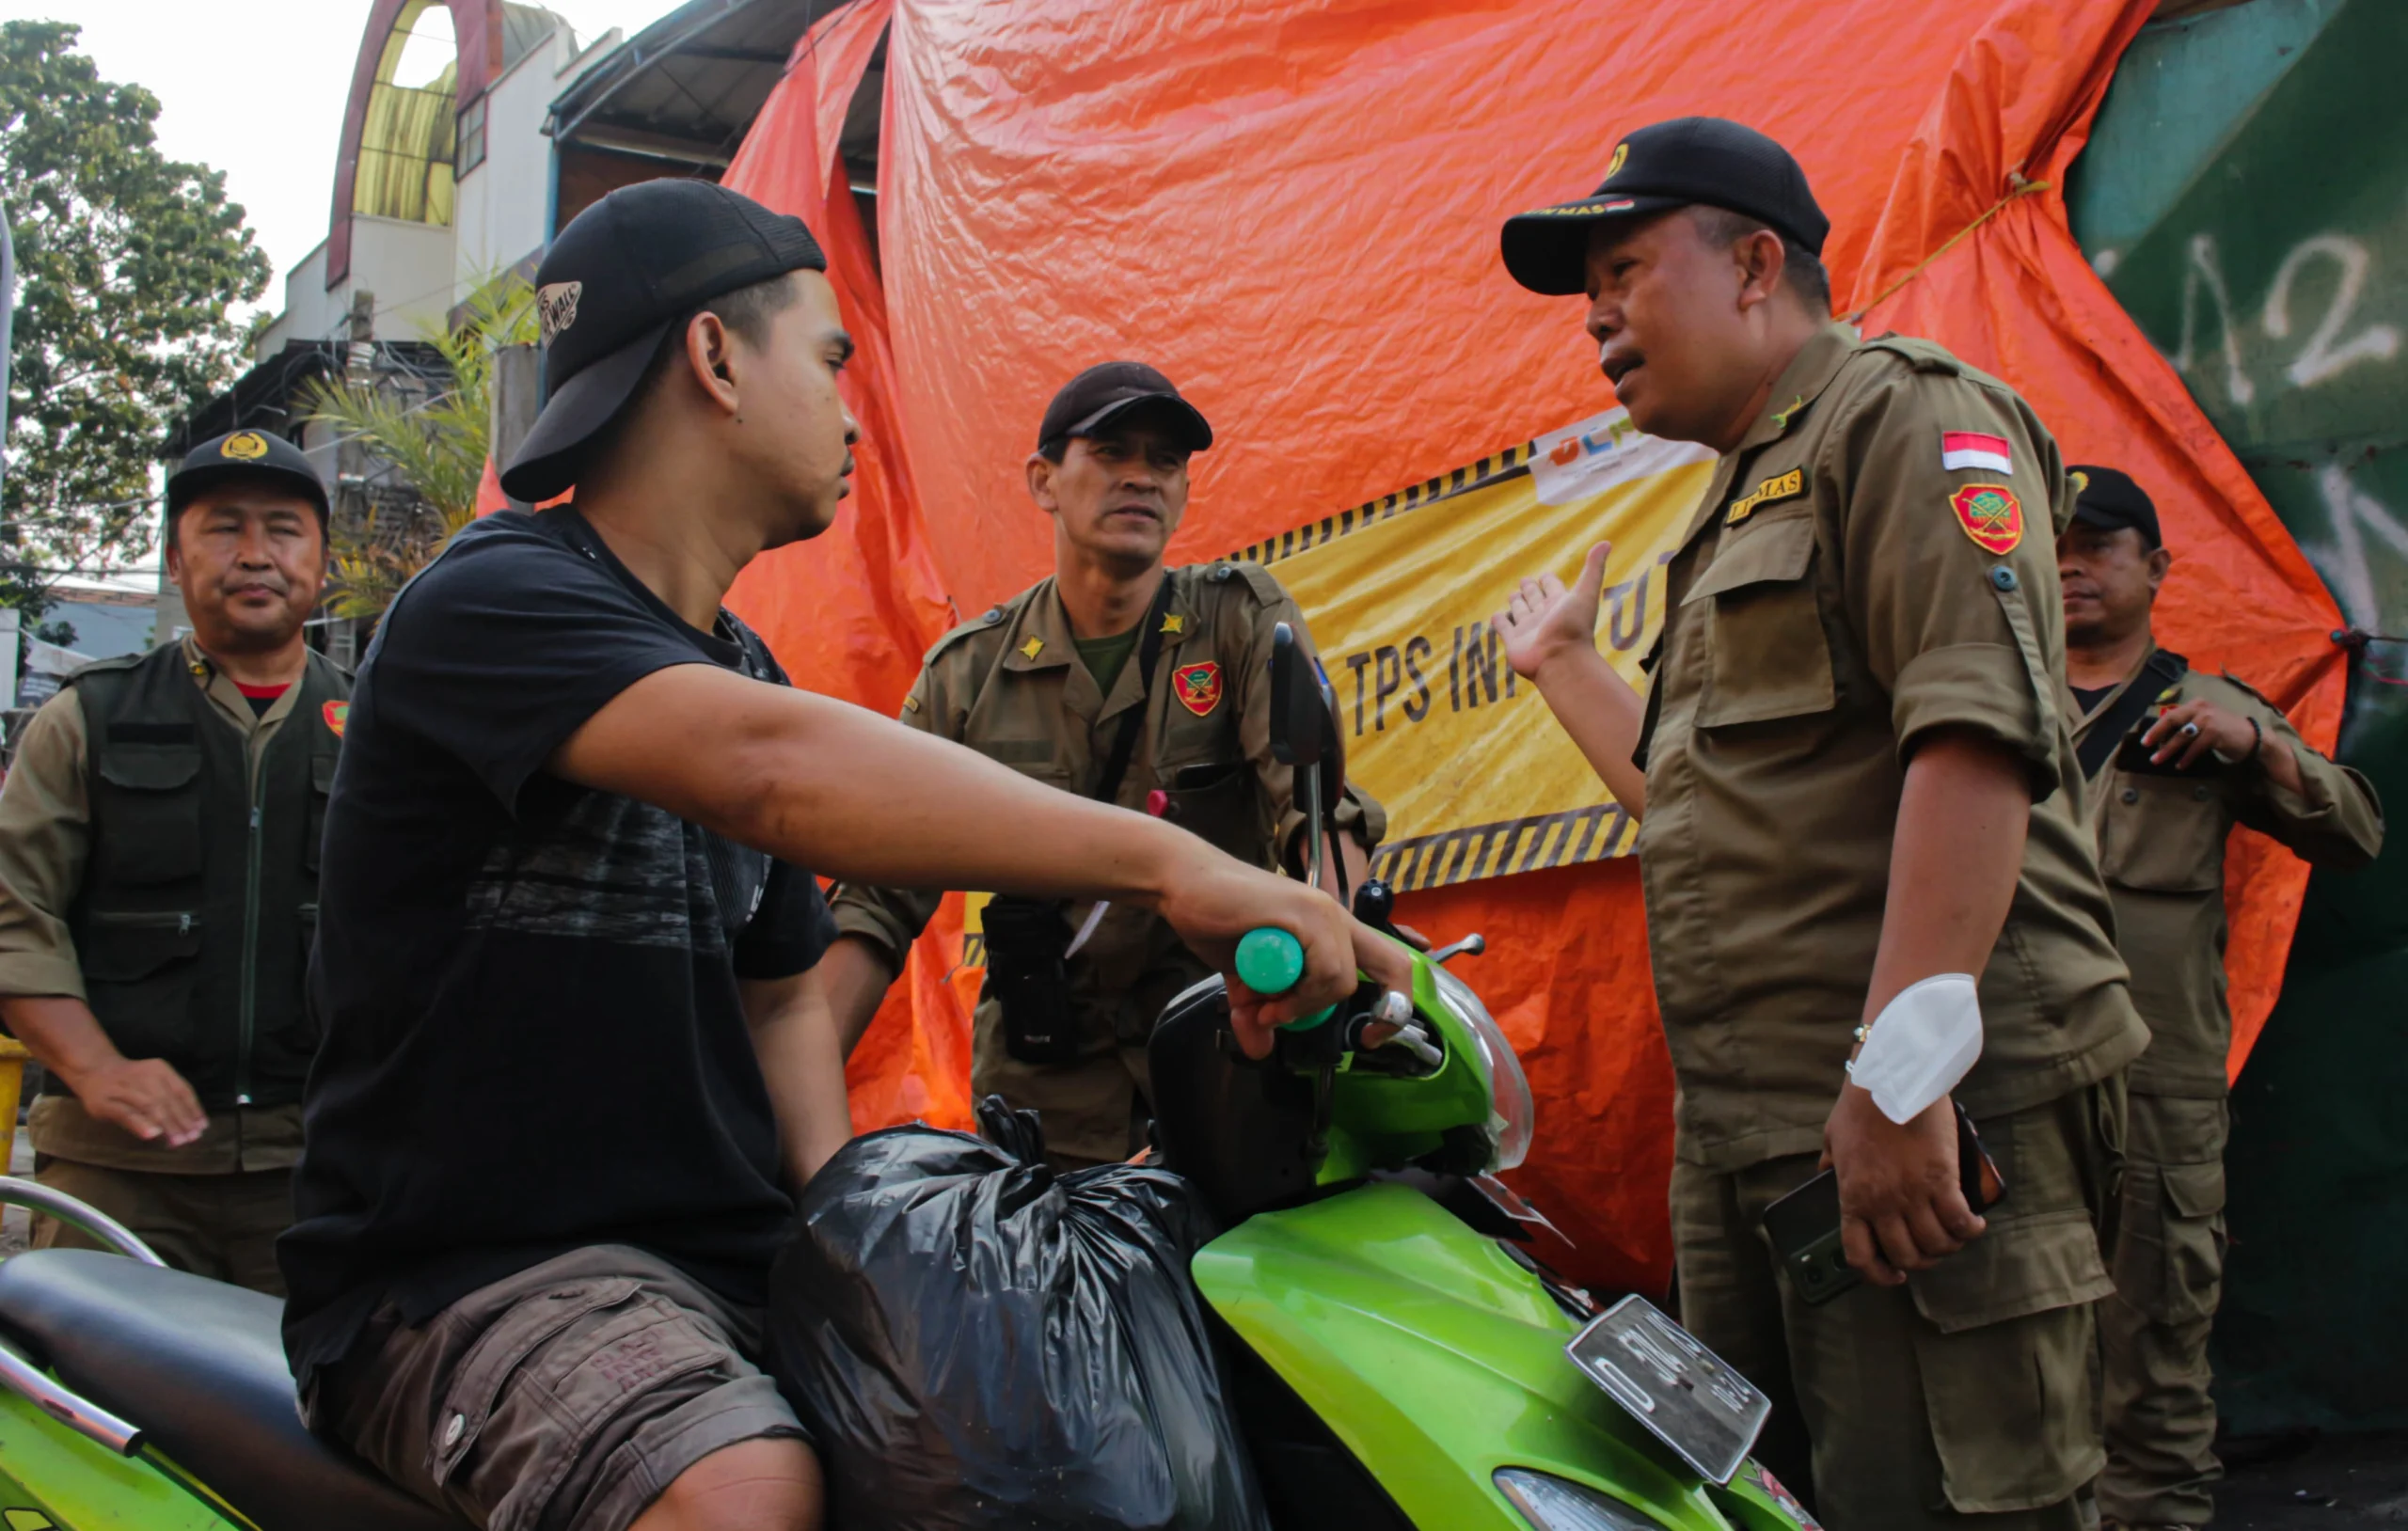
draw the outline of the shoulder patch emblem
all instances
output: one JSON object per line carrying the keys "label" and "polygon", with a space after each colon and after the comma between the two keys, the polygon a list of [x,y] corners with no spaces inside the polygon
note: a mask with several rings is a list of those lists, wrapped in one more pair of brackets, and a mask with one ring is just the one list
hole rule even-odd
{"label": "shoulder patch emblem", "polygon": [[1993,554],[2006,554],[2020,545],[2024,529],[2023,513],[2017,496],[2003,484],[1976,483],[1962,486],[1950,495],[1949,505],[1965,532],[1977,545]]}
{"label": "shoulder patch emblem", "polygon": [[1038,657],[1045,646],[1041,639],[1031,637],[1028,641],[1020,647],[1020,652],[1032,660]]}
{"label": "shoulder patch emblem", "polygon": [[2013,472],[2009,443],[2005,438],[1989,434],[1962,431],[1942,431],[1942,466],[1944,471],[1981,469],[2004,474]]}
{"label": "shoulder patch emblem", "polygon": [[326,728],[339,739],[343,736],[350,704],[347,701],[328,701],[323,704],[322,715]]}
{"label": "shoulder patch emblem", "polygon": [[1725,525],[1735,525],[1746,519],[1760,506],[1800,495],[1804,492],[1802,467],[1765,480],[1747,495],[1730,503]]}
{"label": "shoulder patch emblem", "polygon": [[266,442],[258,433],[244,431],[228,436],[219,448],[221,457],[243,461],[255,461],[266,456],[269,450]]}
{"label": "shoulder patch emblem", "polygon": [[1223,696],[1223,679],[1218,662],[1207,662],[1182,667],[1173,671],[1174,692],[1180,703],[1192,714],[1200,718],[1211,715]]}

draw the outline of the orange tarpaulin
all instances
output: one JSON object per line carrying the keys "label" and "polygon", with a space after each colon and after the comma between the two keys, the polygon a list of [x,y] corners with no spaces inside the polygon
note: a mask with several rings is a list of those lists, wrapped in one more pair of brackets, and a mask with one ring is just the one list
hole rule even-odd
{"label": "orange tarpaulin", "polygon": [[[802,682],[891,710],[951,595],[973,614],[1047,571],[1049,529],[1027,502],[1019,469],[1046,397],[1078,368],[1112,356],[1141,356],[1174,375],[1216,424],[1175,558],[1215,556],[1599,412],[1611,403],[1573,303],[1521,292],[1496,259],[1503,216],[1590,189],[1622,132],[1661,118],[1704,112],[1748,120],[1794,148],[1835,225],[1828,254],[1842,299],[1862,304],[1913,274],[1868,324],[1933,337],[2025,389],[2073,456],[2130,466],[2157,492],[2178,560],[2162,608],[2164,636],[2204,668],[2228,665],[2289,705],[2312,742],[2329,744],[2341,699],[2331,602],[2168,368],[2081,261],[2056,186],[2147,3],[1703,0],[1690,7],[1235,0],[860,0],[818,27],[759,119],[729,180],[809,221],[833,256],[841,298],[873,361],[850,387],[872,435],[853,511],[833,535],[750,575],[735,598]],[[1404,914],[1437,936],[1481,928],[1491,954],[1465,965],[1527,1060],[1540,1101],[1540,1144],[1517,1180],[1579,1243],[1565,1264],[1595,1282],[1661,1285],[1671,1081],[1652,1004],[1636,869],[1623,862],[1479,881],[1416,896]],[[965,1045],[957,924],[926,939],[852,1072],[858,1120],[958,1112]],[[2302,887],[2294,862],[2247,854],[2237,860],[2233,992],[2244,1038],[2263,1020]],[[832,136],[871,28],[892,22],[879,190],[882,291],[832,160]]]}

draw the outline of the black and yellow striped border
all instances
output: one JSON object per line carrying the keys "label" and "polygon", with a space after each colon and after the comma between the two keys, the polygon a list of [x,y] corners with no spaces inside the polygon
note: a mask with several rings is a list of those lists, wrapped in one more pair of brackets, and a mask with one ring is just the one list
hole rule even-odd
{"label": "black and yellow striped border", "polygon": [[1312,548],[1322,546],[1364,527],[1528,473],[1534,451],[1532,443],[1523,443],[1426,481],[1253,544],[1227,556],[1230,561],[1249,561],[1266,566]]}
{"label": "black and yellow striped border", "polygon": [[1619,804],[1608,802],[1547,814],[1458,829],[1383,844],[1371,860],[1371,872],[1401,893],[1491,877],[1607,859],[1627,853],[1636,835],[1636,824]]}

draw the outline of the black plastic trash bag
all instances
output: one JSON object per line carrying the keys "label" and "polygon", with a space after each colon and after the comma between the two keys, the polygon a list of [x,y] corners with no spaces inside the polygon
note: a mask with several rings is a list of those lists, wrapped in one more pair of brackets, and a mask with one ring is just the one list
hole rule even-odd
{"label": "black plastic trash bag", "polygon": [[818,1440],[835,1531],[1269,1531],[1260,1492],[1225,1397],[1213,1349],[1188,1271],[1190,1257],[1215,1231],[1184,1181],[1167,1172],[1111,1164],[1058,1176],[1043,1163],[1033,1118],[988,1103],[980,1118],[1014,1153],[963,1134],[915,1127],[879,1131],[849,1143],[814,1179],[801,1199],[800,1230],[773,1271],[769,1321],[772,1357],[781,1383]]}

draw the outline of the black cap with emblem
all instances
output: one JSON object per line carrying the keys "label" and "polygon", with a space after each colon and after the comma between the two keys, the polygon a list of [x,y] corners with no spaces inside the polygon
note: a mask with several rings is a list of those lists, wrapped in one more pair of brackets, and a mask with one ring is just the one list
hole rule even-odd
{"label": "black cap with emblem", "polygon": [[578,213],[552,243],[536,274],[538,316],[545,348],[546,406],[500,478],[505,493],[530,502],[554,497],[574,484],[594,437],[619,415],[644,378],[669,329],[719,296],[801,269],[825,271],[825,256],[800,219],[773,213],[742,195],[706,181],[661,179],[619,188]]}
{"label": "black cap with emblem", "polygon": [[194,446],[166,481],[166,520],[169,527],[198,495],[214,485],[236,481],[266,482],[300,495],[312,504],[324,528],[329,513],[329,499],[325,481],[302,450],[272,431],[247,429],[221,434]]}
{"label": "black cap with emblem", "polygon": [[1182,446],[1192,452],[1210,449],[1214,436],[1202,413],[1181,396],[1167,377],[1149,366],[1134,361],[1113,361],[1090,367],[1066,384],[1048,405],[1039,426],[1038,451],[1075,436],[1091,436],[1115,421],[1141,409],[1158,412],[1177,434]]}
{"label": "black cap with emblem", "polygon": [[2075,487],[2074,521],[2108,531],[2130,528],[2139,531],[2146,545],[2153,550],[2162,545],[2158,515],[2151,497],[2127,474],[2110,467],[2084,465],[2068,466],[2067,473]]}
{"label": "black cap with emblem", "polygon": [[1511,217],[1500,234],[1503,261],[1520,286],[1552,296],[1585,292],[1587,252],[1594,226],[1703,204],[1741,213],[1771,228],[1808,253],[1819,255],[1830,227],[1795,158],[1776,141],[1742,124],[1717,118],[1691,117],[1653,124],[1631,132],[1613,149],[1605,180],[1590,197]]}

